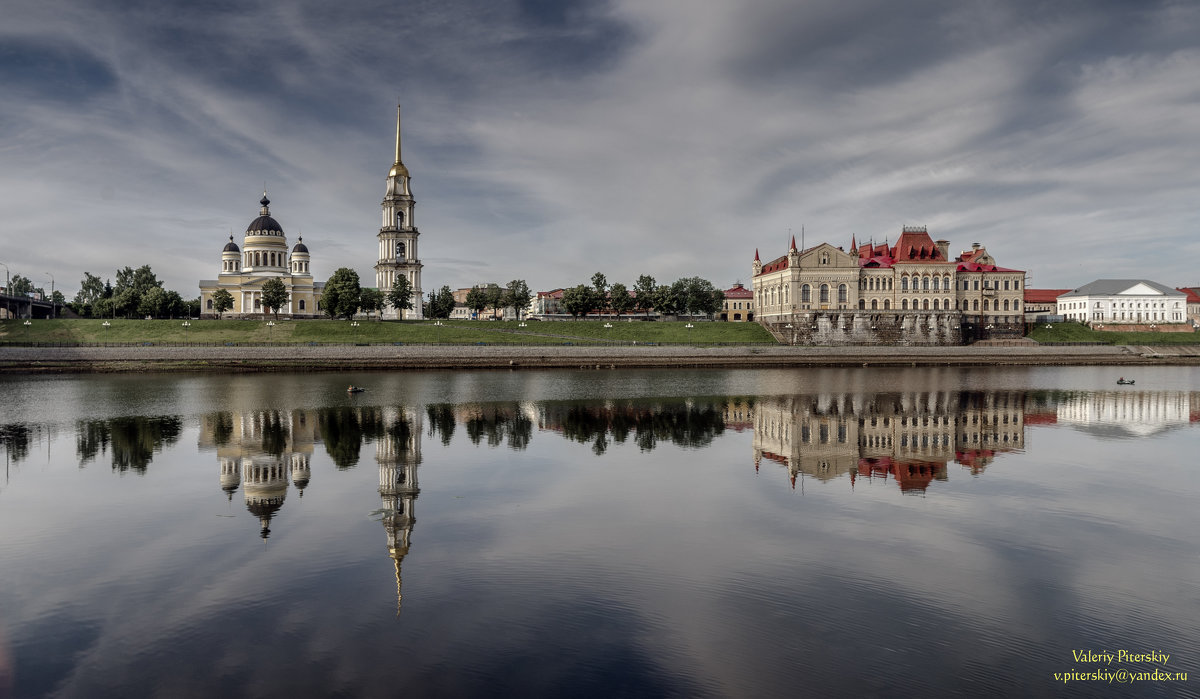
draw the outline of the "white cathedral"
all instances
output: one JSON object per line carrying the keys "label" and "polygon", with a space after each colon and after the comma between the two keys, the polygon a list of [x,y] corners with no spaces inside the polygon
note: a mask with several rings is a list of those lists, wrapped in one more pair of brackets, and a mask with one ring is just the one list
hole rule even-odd
{"label": "white cathedral", "polygon": [[[316,282],[310,269],[310,252],[301,237],[289,252],[283,228],[270,213],[269,200],[264,191],[259,216],[247,226],[240,249],[231,235],[222,252],[221,268],[217,280],[200,280],[201,312],[203,318],[217,318],[213,295],[222,288],[234,298],[228,317],[243,318],[264,317],[267,312],[261,303],[262,284],[273,277],[282,281],[290,298],[280,312],[290,318],[314,318],[322,316],[321,294],[325,282]],[[415,201],[410,190],[411,175],[401,159],[400,109],[398,105],[394,162],[388,174],[385,196],[382,203],[382,223],[378,235],[378,259],[374,267],[376,287],[386,295],[400,276],[406,276],[411,286],[413,309],[404,312],[405,319],[420,319],[424,316],[420,263],[417,246],[419,233],[414,220]],[[383,317],[394,319],[400,316],[390,305],[384,310]]]}

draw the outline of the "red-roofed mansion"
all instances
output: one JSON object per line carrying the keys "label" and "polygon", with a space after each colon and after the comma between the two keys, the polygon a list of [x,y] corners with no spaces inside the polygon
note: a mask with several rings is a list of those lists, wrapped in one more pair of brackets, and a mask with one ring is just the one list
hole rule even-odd
{"label": "red-roofed mansion", "polygon": [[933,241],[924,227],[905,227],[895,245],[851,242],[851,253],[825,243],[799,251],[793,238],[787,254],[764,263],[755,252],[752,283],[756,318],[784,341],[799,344],[870,344],[951,345],[985,339],[1023,337],[1024,271],[999,267],[985,249],[977,244],[951,259],[948,240]]}

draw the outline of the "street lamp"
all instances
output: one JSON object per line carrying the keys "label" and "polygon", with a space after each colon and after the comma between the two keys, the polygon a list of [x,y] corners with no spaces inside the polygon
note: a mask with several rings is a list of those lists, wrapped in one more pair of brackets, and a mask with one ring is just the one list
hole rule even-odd
{"label": "street lamp", "polygon": [[105,344],[107,344],[107,336],[110,325],[111,325],[109,321],[105,320],[102,324],[104,328],[105,332]]}
{"label": "street lamp", "polygon": [[269,330],[269,341],[273,341],[273,328],[275,324],[273,320],[269,320],[266,324]]}
{"label": "street lamp", "polygon": [[25,335],[27,342],[28,340],[28,336],[29,328],[32,324],[30,320],[26,319],[23,324],[25,327]]}
{"label": "street lamp", "polygon": [[187,342],[187,337],[188,329],[191,325],[189,321],[185,321],[181,324],[184,330],[185,334],[185,345]]}
{"label": "street lamp", "polygon": [[349,324],[353,329],[353,338],[356,343],[357,337],[357,328],[359,327],[359,323],[357,321],[353,321]]}
{"label": "street lamp", "polygon": [[52,292],[50,296],[50,299],[52,311],[52,318],[56,317],[56,311],[54,297],[54,290],[55,282],[54,277],[52,273],[46,272],[46,274],[50,277],[51,281]]}

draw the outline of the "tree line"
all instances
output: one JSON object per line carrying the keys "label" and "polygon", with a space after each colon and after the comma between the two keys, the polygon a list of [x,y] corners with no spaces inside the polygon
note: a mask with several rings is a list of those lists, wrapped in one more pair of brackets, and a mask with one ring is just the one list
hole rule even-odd
{"label": "tree line", "polygon": [[81,317],[107,318],[131,318],[140,317],[167,318],[186,318],[198,316],[200,311],[200,298],[186,299],[178,292],[165,289],[149,265],[144,265],[136,269],[128,266],[116,271],[115,283],[87,272],[80,284],[80,289],[72,302],[65,304]]}
{"label": "tree line", "polygon": [[614,313],[618,317],[633,310],[648,314],[652,309],[662,315],[693,315],[700,314],[711,317],[722,308],[724,301],[724,292],[713,285],[710,281],[697,277],[682,278],[671,284],[657,284],[655,278],[649,275],[640,275],[631,290],[622,283],[609,284],[605,275],[597,271],[592,277],[590,285],[582,284],[563,290],[563,309],[574,318],[585,316],[589,313]]}

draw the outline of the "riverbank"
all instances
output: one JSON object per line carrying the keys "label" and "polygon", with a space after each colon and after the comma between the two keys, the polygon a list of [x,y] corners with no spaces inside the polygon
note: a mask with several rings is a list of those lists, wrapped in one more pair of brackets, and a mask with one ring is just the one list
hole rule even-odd
{"label": "riverbank", "polygon": [[399,370],[454,369],[681,367],[742,368],[783,367],[905,366],[1088,365],[1200,365],[1200,347],[1085,346],[955,347],[829,347],[745,346],[719,347],[659,346],[580,346],[369,345],[267,346],[158,346],[0,347],[0,373],[162,372],[166,371],[217,372],[323,371],[378,369]]}

